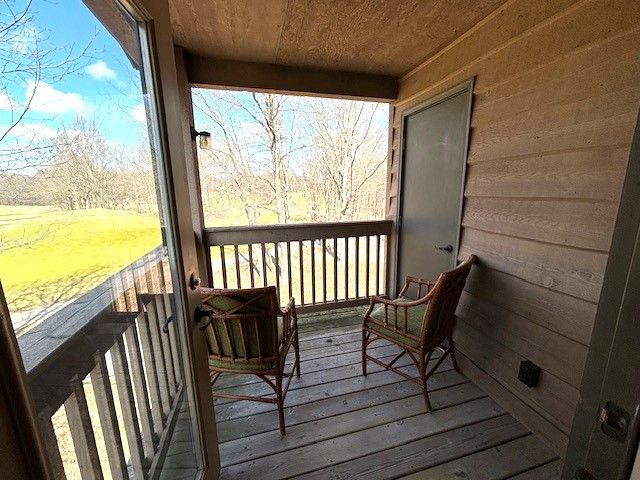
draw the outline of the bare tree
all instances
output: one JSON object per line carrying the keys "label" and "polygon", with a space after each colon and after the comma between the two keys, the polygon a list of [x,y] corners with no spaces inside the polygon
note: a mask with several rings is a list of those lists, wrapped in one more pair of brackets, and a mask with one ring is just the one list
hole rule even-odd
{"label": "bare tree", "polygon": [[386,125],[381,123],[381,105],[355,101],[315,100],[307,103],[306,110],[310,118],[306,123],[313,147],[308,156],[304,182],[309,206],[313,211],[313,215],[327,221],[340,221],[351,220],[359,213],[371,218],[380,214],[384,189],[387,137]]}
{"label": "bare tree", "polygon": [[78,117],[72,129],[63,129],[59,131],[54,143],[52,160],[53,164],[46,170],[46,180],[44,184],[55,204],[60,208],[70,210],[93,208],[122,208],[127,200],[120,197],[114,189],[115,181],[114,167],[116,163],[113,150],[100,135],[97,124]]}
{"label": "bare tree", "polygon": [[270,210],[276,214],[278,223],[289,223],[291,215],[290,208],[290,196],[294,180],[294,175],[291,163],[295,153],[305,147],[296,134],[297,111],[290,104],[290,98],[282,95],[251,93],[239,98],[237,94],[225,92],[195,91],[196,107],[210,123],[204,127],[212,129],[212,150],[199,152],[204,194],[213,186],[214,192],[220,195],[231,195],[242,203],[247,222],[251,224],[258,223],[261,210]]}
{"label": "bare tree", "polygon": [[[33,19],[33,1],[0,0],[0,109],[11,111],[8,124],[0,125],[0,174],[20,171],[45,164],[49,158],[48,153],[51,142],[45,142],[37,132],[22,132],[19,126],[27,121],[42,88],[46,87],[83,68],[87,62],[90,42],[82,49],[74,45],[64,46],[48,44],[47,32],[35,26]],[[23,99],[15,98],[14,93],[19,90],[25,91]]]}

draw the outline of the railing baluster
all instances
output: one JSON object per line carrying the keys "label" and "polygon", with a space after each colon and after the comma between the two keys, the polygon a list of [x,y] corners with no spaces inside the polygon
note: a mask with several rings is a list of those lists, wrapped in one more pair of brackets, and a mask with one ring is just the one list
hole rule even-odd
{"label": "railing baluster", "polygon": [[379,295],[380,291],[380,259],[381,247],[380,242],[381,236],[377,234],[376,251],[376,287],[375,292],[376,290],[376,295]]}
{"label": "railing baluster", "polygon": [[[227,268],[225,251],[234,250],[236,286],[265,286],[275,283],[280,301],[284,302],[287,296],[296,298],[303,311],[315,311],[324,304],[327,308],[341,306],[362,304],[369,295],[384,295],[388,252],[381,251],[389,246],[385,239],[391,232],[394,224],[390,221],[382,220],[378,221],[321,224],[231,227],[205,229],[205,236],[209,246],[218,246],[223,266],[222,278],[217,278],[216,283],[230,282],[229,275],[234,276]],[[305,258],[306,242],[309,242],[311,259]],[[276,270],[274,280],[268,272],[272,262]],[[249,275],[244,277],[244,261],[249,262]],[[262,257],[262,268],[255,248],[258,244]],[[322,259],[317,259],[317,248],[322,248]],[[248,255],[240,251],[246,244]],[[329,272],[328,267],[333,267],[333,280]],[[261,283],[257,277],[260,273],[263,278]],[[274,249],[273,253],[268,250],[272,244]],[[283,258],[280,265],[279,253]],[[288,288],[283,284],[286,280]]]}
{"label": "railing baluster", "polygon": [[345,300],[349,299],[349,246],[348,248],[349,242],[349,237],[344,237],[345,263]]}
{"label": "railing baluster", "polygon": [[134,323],[126,330],[125,335],[126,344],[129,355],[130,366],[131,370],[131,377],[135,391],[142,430],[142,438],[144,450],[149,463],[153,458],[158,439],[154,434],[153,423],[151,415],[151,408],[149,403],[147,383],[144,373],[137,331]]}
{"label": "railing baluster", "polygon": [[360,264],[359,260],[360,258],[359,254],[360,252],[360,237],[356,235],[355,240],[355,298],[359,298],[360,296],[359,280],[360,274],[359,276]]}
{"label": "railing baluster", "polygon": [[311,275],[312,297],[312,304],[316,304],[316,274],[315,255],[315,251],[316,247],[314,238],[311,241]]}
{"label": "railing baluster", "polygon": [[94,480],[99,480],[103,479],[103,475],[92,425],[85,394],[82,380],[76,378],[73,382],[72,392],[68,399],[64,402],[65,411],[73,443],[77,461],[83,479]]}
{"label": "railing baluster", "polygon": [[238,245],[234,245],[235,268],[236,270],[236,287],[238,288],[242,288],[241,284],[241,280],[240,263],[239,258]]}
{"label": "railing baluster", "polygon": [[114,399],[106,362],[103,354],[97,353],[95,356],[95,366],[90,375],[94,393],[99,418],[109,463],[111,476],[113,480],[128,480],[127,464],[125,459],[120,431],[116,413]]}
{"label": "railing baluster", "polygon": [[52,421],[51,419],[52,413],[43,411],[39,414],[38,418],[40,430],[48,459],[52,468],[53,478],[56,480],[66,480],[66,476],[63,463],[61,456],[60,451]]}
{"label": "railing baluster", "polygon": [[170,410],[171,404],[169,394],[168,379],[162,351],[162,344],[160,338],[161,334],[158,327],[158,318],[157,305],[155,301],[151,301],[147,306],[148,321],[156,369],[158,376],[158,380],[160,391],[161,408],[166,418]]}
{"label": "railing baluster", "polygon": [[253,258],[253,245],[248,243],[249,268],[250,274],[250,280],[251,288],[255,288],[255,282]]}
{"label": "railing baluster", "polygon": [[155,352],[152,344],[148,313],[147,312],[139,317],[138,322],[139,336],[146,370],[148,379],[151,402],[151,410],[155,433],[161,436],[166,418],[162,405],[159,380],[155,357]]}
{"label": "railing baluster", "polygon": [[289,298],[293,297],[293,287],[292,276],[291,253],[290,242],[286,242],[287,258],[288,280],[289,294]]}
{"label": "railing baluster", "polygon": [[114,345],[110,350],[113,363],[119,400],[120,401],[123,420],[131,458],[131,462],[136,479],[147,479],[147,468],[143,451],[141,434],[138,428],[138,420],[134,396],[129,373],[124,343],[122,339],[117,339]]}
{"label": "railing baluster", "polygon": [[327,266],[326,251],[327,247],[326,243],[326,239],[322,239],[322,279],[323,301],[325,303],[327,303]]}
{"label": "railing baluster", "polygon": [[299,269],[300,291],[300,299],[301,305],[305,305],[304,288],[304,261],[303,256],[304,246],[304,242],[305,241],[301,240],[298,242],[299,246]]}
{"label": "railing baluster", "polygon": [[337,238],[333,238],[334,261],[334,297],[334,301],[338,301],[338,255],[337,242]]}
{"label": "railing baluster", "polygon": [[366,297],[370,296],[370,243],[371,237],[367,235],[366,240],[366,247],[365,256],[366,272],[365,276],[366,288]]}
{"label": "railing baluster", "polygon": [[261,243],[262,264],[262,268],[263,286],[268,286],[267,273],[266,252],[264,243]]}
{"label": "railing baluster", "polygon": [[280,270],[279,251],[279,244],[274,242],[274,255],[276,286],[277,296],[280,302],[283,303],[281,298],[280,285],[281,281],[280,277],[280,273],[281,269]]}
{"label": "railing baluster", "polygon": [[224,245],[220,245],[219,248],[220,248],[221,264],[222,273],[223,279],[223,288],[228,288],[227,275],[226,265],[225,250]]}

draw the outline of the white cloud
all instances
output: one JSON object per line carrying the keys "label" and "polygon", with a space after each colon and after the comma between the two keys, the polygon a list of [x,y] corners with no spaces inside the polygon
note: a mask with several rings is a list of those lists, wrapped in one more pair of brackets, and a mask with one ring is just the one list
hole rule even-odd
{"label": "white cloud", "polygon": [[0,111],[7,110],[11,110],[14,108],[14,104],[12,100],[8,95],[8,94],[2,91],[0,91]]}
{"label": "white cloud", "polygon": [[27,83],[26,98],[28,99],[33,96],[29,109],[34,112],[53,114],[59,114],[67,112],[83,113],[86,107],[82,98],[79,94],[63,92],[42,81],[37,84],[30,79]]}
{"label": "white cloud", "polygon": [[117,75],[115,71],[110,68],[104,61],[100,60],[94,63],[89,65],[85,68],[85,72],[89,74],[92,77],[97,80],[108,79],[115,79]]}
{"label": "white cloud", "polygon": [[135,106],[130,110],[130,112],[131,116],[137,121],[142,123],[146,123],[147,119],[147,117],[146,110],[144,104],[139,104]]}

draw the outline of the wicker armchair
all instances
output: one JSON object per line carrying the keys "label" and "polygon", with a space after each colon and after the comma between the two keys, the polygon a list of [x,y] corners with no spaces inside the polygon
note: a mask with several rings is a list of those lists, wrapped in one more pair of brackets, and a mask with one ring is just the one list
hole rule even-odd
{"label": "wicker armchair", "polygon": [[[217,289],[201,288],[202,300],[198,313],[202,329],[206,331],[209,353],[209,364],[212,388],[222,373],[237,374],[255,374],[274,390],[275,395],[271,397],[239,395],[212,391],[214,398],[227,398],[256,401],[277,404],[281,434],[285,434],[284,413],[284,402],[294,371],[300,376],[299,343],[295,305],[293,297],[285,308],[280,309],[275,286],[250,289]],[[290,372],[284,373],[286,357],[292,344],[295,351],[295,362]],[[288,379],[283,388],[283,378]]]}
{"label": "wicker armchair", "polygon": [[[464,262],[457,267],[441,274],[436,282],[429,281],[408,276],[397,300],[390,300],[375,296],[371,298],[370,306],[364,317],[362,333],[362,363],[363,375],[367,374],[367,359],[381,366],[397,373],[421,386],[427,411],[432,411],[427,386],[427,381],[449,354],[455,369],[457,370],[452,334],[455,324],[455,312],[468,275],[476,257],[472,255]],[[401,347],[402,351],[388,364],[368,355],[367,348],[373,341],[384,339]],[[413,377],[393,366],[405,353],[409,355],[418,369],[418,378]],[[442,355],[428,372],[427,367],[436,348],[442,350]],[[414,290],[415,300],[407,297]],[[440,345],[446,340],[446,349]]]}

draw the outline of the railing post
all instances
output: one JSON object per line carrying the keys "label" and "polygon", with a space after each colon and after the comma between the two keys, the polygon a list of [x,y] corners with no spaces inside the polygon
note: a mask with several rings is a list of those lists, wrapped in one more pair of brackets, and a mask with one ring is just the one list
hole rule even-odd
{"label": "railing post", "polygon": [[118,392],[131,459],[134,474],[137,479],[146,480],[148,471],[142,445],[142,441],[138,425],[138,418],[135,405],[135,400],[130,378],[124,343],[122,339],[118,339],[110,350],[113,363]]}
{"label": "railing post", "polygon": [[113,480],[128,480],[128,473],[115,407],[114,399],[105,359],[102,353],[96,353],[95,358],[96,365],[91,374],[91,380],[93,387],[96,404],[110,468],[111,476]]}
{"label": "railing post", "polygon": [[72,393],[65,402],[64,407],[78,463],[83,479],[92,480],[99,480],[103,479],[103,475],[98,454],[96,443],[85,394],[82,380],[77,378],[73,380]]}

